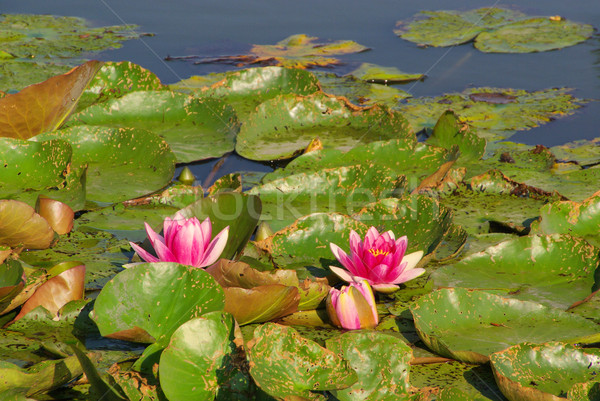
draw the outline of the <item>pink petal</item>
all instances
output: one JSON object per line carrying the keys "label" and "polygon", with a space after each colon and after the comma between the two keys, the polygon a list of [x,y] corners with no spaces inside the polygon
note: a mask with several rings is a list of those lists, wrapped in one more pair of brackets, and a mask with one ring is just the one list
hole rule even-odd
{"label": "pink petal", "polygon": [[359,235],[353,230],[351,230],[349,242],[350,242],[350,248],[351,254],[360,256],[361,258],[364,251],[362,241]]}
{"label": "pink petal", "polygon": [[388,274],[389,266],[381,264],[374,266],[370,271],[370,273],[368,277],[372,282],[377,283],[386,283],[386,277]]}
{"label": "pink petal", "polygon": [[135,252],[145,261],[150,263],[159,262],[159,259],[154,256],[139,246],[133,243],[133,242],[129,242]]}
{"label": "pink petal", "polygon": [[175,262],[180,263],[177,258],[165,244],[159,241],[154,244],[154,249],[158,257],[159,261],[164,262]]}
{"label": "pink petal", "polygon": [[395,246],[397,250],[402,248],[404,253],[407,247],[407,238],[406,236],[402,236],[397,240],[395,242]]}
{"label": "pink petal", "polygon": [[215,237],[210,243],[205,251],[202,259],[196,267],[204,267],[209,266],[213,264],[218,260],[226,245],[228,237],[229,229],[229,225],[218,234]]}
{"label": "pink petal", "polygon": [[330,266],[330,270],[338,276],[338,277],[347,282],[353,282],[355,277],[346,270],[335,266]]}
{"label": "pink petal", "polygon": [[196,230],[192,221],[188,220],[179,230],[174,237],[171,247],[172,253],[176,256],[178,263],[188,265],[193,265],[194,260],[199,252],[201,253],[204,249],[200,249],[200,245],[195,235]]}
{"label": "pink petal", "polygon": [[417,251],[410,254],[404,256],[402,260],[403,263],[408,263],[404,270],[410,270],[414,268],[422,258],[424,253],[423,251]]}
{"label": "pink petal", "polygon": [[354,264],[352,260],[340,247],[333,243],[330,243],[330,248],[332,252],[336,258],[344,267],[350,271],[354,272]]}
{"label": "pink petal", "polygon": [[426,270],[422,268],[415,268],[408,270],[404,270],[404,272],[395,280],[394,280],[393,284],[398,284],[406,282],[411,280],[423,274]]}
{"label": "pink petal", "polygon": [[148,237],[154,249],[156,250],[155,243],[159,242],[164,244],[164,238],[158,234],[152,229],[148,223],[144,223],[147,234]]}
{"label": "pink petal", "polygon": [[212,225],[211,221],[209,217],[208,217],[199,225],[199,229],[202,234],[204,240],[203,243],[203,249],[207,249],[210,243],[212,236]]}
{"label": "pink petal", "polygon": [[376,284],[372,285],[372,288],[378,292],[385,293],[390,293],[394,292],[399,289],[399,285],[389,284]]}
{"label": "pink petal", "polygon": [[348,293],[349,287],[345,287],[341,289],[341,294],[339,295],[336,309],[337,315],[343,328],[352,330],[356,329],[360,329],[360,320],[358,315],[358,311],[356,310],[356,306],[352,298]]}

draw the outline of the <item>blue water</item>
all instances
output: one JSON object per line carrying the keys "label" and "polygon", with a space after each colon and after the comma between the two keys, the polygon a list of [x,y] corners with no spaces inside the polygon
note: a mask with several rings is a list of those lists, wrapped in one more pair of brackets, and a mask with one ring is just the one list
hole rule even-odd
{"label": "blue water", "polygon": [[[510,7],[531,15],[555,15],[600,27],[600,0],[546,1],[532,0],[511,2],[466,0],[450,2],[439,0],[408,1],[404,0],[339,1],[315,0],[290,1],[210,0],[124,0],[0,0],[2,13],[33,13],[82,16],[98,26],[128,23],[139,25],[142,32],[152,32],[155,36],[126,42],[122,48],[101,53],[98,57],[103,60],[128,60],[141,65],[157,74],[164,83],[172,83],[192,75],[221,71],[226,67],[219,65],[194,65],[190,62],[165,62],[165,56],[196,55],[211,57],[226,54],[243,54],[251,44],[272,44],[292,34],[303,33],[324,39],[339,40],[353,40],[373,49],[367,52],[342,57],[347,65],[333,71],[344,73],[364,62],[396,67],[407,72],[428,74],[426,81],[400,87],[415,96],[434,96],[449,92],[459,92],[470,86],[492,86],[536,90],[554,87],[570,87],[578,98],[600,99],[600,37],[597,33],[593,38],[579,45],[555,51],[527,54],[485,54],[473,48],[470,44],[447,48],[419,48],[414,44],[400,39],[392,31],[397,20],[408,19],[421,10],[468,9],[490,6]],[[592,102],[572,116],[554,121],[538,128],[516,134],[511,140],[528,144],[557,145],[578,139],[590,139],[600,136],[600,102]],[[232,155],[225,163],[220,173],[243,169],[267,169]],[[202,163],[204,171],[210,170],[213,162]]]}

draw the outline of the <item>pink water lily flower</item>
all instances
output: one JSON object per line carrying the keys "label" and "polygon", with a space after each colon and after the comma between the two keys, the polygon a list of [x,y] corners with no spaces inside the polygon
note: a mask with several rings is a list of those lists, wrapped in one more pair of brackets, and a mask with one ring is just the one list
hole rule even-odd
{"label": "pink water lily flower", "polygon": [[396,240],[393,231],[388,231],[380,235],[376,227],[371,227],[368,231],[363,242],[358,234],[352,229],[350,236],[350,256],[337,245],[330,243],[331,249],[337,259],[346,269],[330,266],[330,269],[344,281],[352,282],[364,279],[378,292],[389,293],[398,289],[400,284],[415,278],[424,273],[425,269],[415,267],[422,257],[424,252],[420,251],[405,255],[408,237],[404,236]]}
{"label": "pink water lily flower", "polygon": [[208,216],[201,224],[196,217],[188,218],[181,218],[177,216],[173,219],[165,217],[163,231],[164,237],[158,234],[145,222],[145,226],[148,237],[157,256],[154,256],[139,246],[131,242],[131,246],[140,257],[147,262],[174,262],[199,268],[210,266],[218,260],[225,247],[228,236],[229,226],[224,229],[211,240],[212,232],[212,224]]}
{"label": "pink water lily flower", "polygon": [[329,317],[334,325],[345,329],[352,330],[376,327],[379,319],[373,292],[366,280],[362,280],[359,282],[354,282],[347,286],[343,286],[341,290],[331,287],[326,304]]}

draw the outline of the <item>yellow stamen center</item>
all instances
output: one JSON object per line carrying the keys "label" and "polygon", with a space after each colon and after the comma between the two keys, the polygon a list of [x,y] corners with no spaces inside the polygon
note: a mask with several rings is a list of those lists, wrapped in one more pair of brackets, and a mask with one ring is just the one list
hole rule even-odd
{"label": "yellow stamen center", "polygon": [[391,252],[387,251],[384,251],[380,249],[372,249],[374,248],[367,250],[375,257],[382,255],[387,255]]}

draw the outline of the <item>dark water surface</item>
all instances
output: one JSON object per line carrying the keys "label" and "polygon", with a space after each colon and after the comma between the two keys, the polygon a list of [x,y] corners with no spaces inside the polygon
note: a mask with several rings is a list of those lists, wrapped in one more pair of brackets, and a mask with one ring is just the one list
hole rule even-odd
{"label": "dark water surface", "polygon": [[[223,65],[194,65],[190,62],[164,61],[165,56],[198,55],[209,57],[245,53],[251,44],[273,44],[293,34],[303,33],[327,40],[353,40],[373,49],[367,52],[344,56],[345,66],[333,70],[341,74],[351,71],[363,62],[396,67],[408,73],[426,73],[429,77],[423,82],[400,86],[415,96],[434,96],[449,92],[460,92],[471,86],[489,86],[536,90],[554,87],[573,87],[572,94],[579,98],[600,99],[600,34],[577,46],[549,52],[525,54],[488,54],[478,51],[470,44],[447,48],[419,48],[414,44],[398,38],[392,31],[397,20],[408,19],[421,10],[468,9],[491,6],[514,8],[530,15],[555,15],[600,27],[600,0],[594,0],[524,0],[512,2],[465,0],[451,2],[439,0],[408,1],[404,0],[344,0],[259,1],[241,0],[21,0],[0,0],[1,13],[29,13],[79,16],[90,20],[93,25],[138,24],[140,32],[152,32],[155,36],[126,42],[122,48],[101,53],[97,58],[114,61],[129,60],[155,72],[164,83],[172,83],[189,76],[225,70]],[[590,103],[573,115],[531,130],[517,133],[509,140],[529,144],[559,145],[573,140],[600,137],[600,101]],[[219,174],[245,168],[257,170],[256,165],[233,155],[227,160]],[[209,169],[214,162],[208,162],[201,169]]]}

